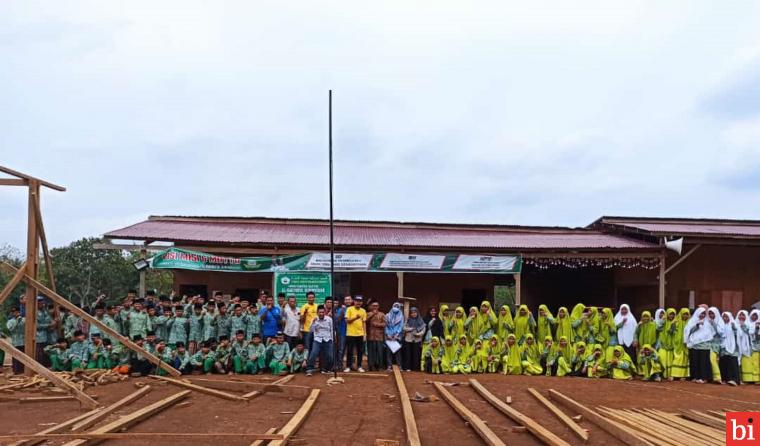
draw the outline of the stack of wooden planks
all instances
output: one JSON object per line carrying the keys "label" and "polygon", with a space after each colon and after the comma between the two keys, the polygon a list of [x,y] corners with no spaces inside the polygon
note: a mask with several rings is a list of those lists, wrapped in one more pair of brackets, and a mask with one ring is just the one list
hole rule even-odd
{"label": "stack of wooden planks", "polygon": [[[112,370],[98,369],[82,370],[72,372],[52,372],[53,374],[81,391],[88,387],[108,384],[122,381],[128,379],[128,375],[122,375]],[[45,377],[40,375],[32,376],[15,376],[9,377],[7,383],[0,385],[0,392],[29,391],[45,391],[53,393],[66,393]]]}
{"label": "stack of wooden planks", "polygon": [[725,417],[721,419],[714,413],[691,410],[671,413],[654,409],[613,409],[605,407],[598,407],[599,412],[610,419],[627,427],[638,437],[656,446],[709,446],[717,444],[725,444]]}

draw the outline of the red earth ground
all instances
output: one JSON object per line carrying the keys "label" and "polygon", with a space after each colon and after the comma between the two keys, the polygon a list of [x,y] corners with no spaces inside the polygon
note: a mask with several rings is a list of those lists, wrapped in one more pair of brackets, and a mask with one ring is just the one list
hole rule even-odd
{"label": "red earth ground", "polygon": [[[673,411],[684,408],[720,410],[726,409],[760,411],[760,386],[749,385],[737,387],[682,382],[662,383],[627,382],[570,378],[489,375],[449,376],[403,373],[409,394],[436,395],[436,389],[426,381],[435,379],[446,382],[466,383],[468,378],[475,378],[501,399],[511,396],[513,407],[536,420],[571,444],[578,444],[577,437],[525,390],[532,386],[543,392],[551,387],[590,407],[603,405],[614,408],[655,408]],[[296,376],[289,384],[323,389],[310,415],[295,436],[298,444],[319,445],[373,445],[376,439],[391,439],[406,445],[404,426],[398,394],[392,374],[385,378],[358,377],[353,375],[344,376],[345,384],[326,386],[326,375]],[[129,429],[128,432],[192,432],[263,433],[271,428],[283,426],[304,401],[303,392],[267,393],[247,403],[230,401],[194,392],[187,400],[190,404],[167,409]],[[483,444],[478,436],[443,400],[412,404],[422,443],[429,445],[474,445]],[[12,401],[0,401],[0,434],[33,433],[81,414],[77,401],[20,404]],[[485,420],[492,430],[509,445],[541,445],[531,434],[512,432],[514,422],[493,408],[472,389],[464,385],[447,387],[454,396]],[[137,382],[149,383],[154,388],[148,395],[110,416],[104,423],[179,391],[177,387],[146,378],[137,378],[118,383],[88,388],[87,392],[97,396],[100,403],[107,405],[135,391]],[[590,431],[589,446],[619,444],[616,440],[591,423],[584,420],[579,423]],[[210,379],[263,381],[262,377],[211,375]],[[219,439],[182,440],[183,444],[222,446]],[[248,445],[251,441],[241,436],[221,440],[225,446]],[[108,440],[109,445],[140,445],[145,441]],[[172,440],[160,439],[151,444],[171,444]],[[397,396],[389,400],[384,394]],[[18,392],[14,395],[32,396]]]}

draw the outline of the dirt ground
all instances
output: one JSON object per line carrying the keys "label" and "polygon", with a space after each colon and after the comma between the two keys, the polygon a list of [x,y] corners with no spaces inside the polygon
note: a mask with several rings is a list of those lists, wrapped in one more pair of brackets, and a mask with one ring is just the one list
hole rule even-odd
{"label": "dirt ground", "polygon": [[[571,444],[577,444],[575,435],[528,393],[525,388],[532,387],[544,391],[553,388],[590,407],[602,405],[614,408],[656,408],[667,410],[686,408],[721,410],[725,409],[760,411],[760,386],[731,387],[708,384],[701,385],[684,382],[666,383],[623,382],[574,378],[532,377],[495,375],[435,376],[417,373],[403,373],[409,395],[419,392],[424,395],[436,394],[434,387],[425,381],[433,379],[449,382],[466,383],[468,378],[475,378],[501,399],[512,396],[513,407],[536,420]],[[298,375],[288,384],[320,388],[322,391],[310,415],[296,435],[302,445],[372,445],[376,439],[398,440],[402,445],[406,444],[402,414],[394,379],[346,376],[344,384],[328,387],[324,375],[309,377]],[[194,392],[184,407],[172,407],[134,426],[128,432],[194,432],[263,433],[270,428],[283,426],[303,402],[304,397],[293,392],[267,393],[247,403],[238,403]],[[479,445],[483,442],[443,400],[412,404],[423,444]],[[81,413],[76,401],[22,404],[17,402],[0,401],[0,434],[33,433],[49,427],[51,423],[64,421]],[[490,406],[470,387],[463,385],[448,388],[454,396],[483,418],[497,435],[510,445],[540,445],[531,434],[511,432],[514,422]],[[136,390],[135,382],[149,383],[154,388],[148,395],[112,415],[109,421],[179,391],[177,387],[146,378],[138,378],[119,383],[88,388],[87,392],[97,396],[100,403],[107,405]],[[619,444],[616,440],[594,425],[583,420],[580,425],[590,430],[589,446]],[[224,445],[249,445],[250,439],[225,437]],[[266,381],[261,377],[231,377],[216,375],[202,378]],[[183,439],[184,444],[210,445],[219,446],[219,440],[190,441]],[[138,441],[109,440],[108,444],[130,446],[145,444]],[[170,441],[163,439],[151,443],[164,445]],[[382,394],[397,396],[389,402]]]}

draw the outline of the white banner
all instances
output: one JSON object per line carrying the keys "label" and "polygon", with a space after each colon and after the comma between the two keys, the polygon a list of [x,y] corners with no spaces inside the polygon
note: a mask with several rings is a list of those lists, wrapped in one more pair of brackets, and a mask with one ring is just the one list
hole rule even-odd
{"label": "white banner", "polygon": [[454,270],[480,271],[499,270],[511,270],[514,268],[518,258],[514,256],[497,256],[475,255],[459,255],[456,260],[452,268]]}
{"label": "white banner", "polygon": [[386,253],[380,266],[381,269],[401,270],[405,269],[416,270],[441,270],[446,256],[440,255],[428,255],[408,254]]}
{"label": "white banner", "polygon": [[[368,270],[374,254],[337,253],[334,256],[336,270]],[[330,270],[330,253],[313,253],[307,262],[306,269],[313,270]]]}

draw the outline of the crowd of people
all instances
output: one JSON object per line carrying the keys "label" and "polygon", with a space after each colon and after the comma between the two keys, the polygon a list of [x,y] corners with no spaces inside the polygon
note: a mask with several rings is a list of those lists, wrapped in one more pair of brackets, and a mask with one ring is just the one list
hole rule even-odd
{"label": "crowd of people", "polygon": [[[731,384],[760,383],[760,310],[721,313],[717,308],[702,305],[692,311],[686,308],[643,311],[637,319],[625,303],[614,314],[612,309],[576,304],[571,311],[561,306],[554,315],[546,305],[540,305],[535,315],[525,304],[513,311],[507,304],[495,311],[487,300],[478,308],[430,308],[424,317],[414,306],[406,314],[400,303],[394,303],[385,314],[377,301],[364,302],[363,296],[346,296],[340,302],[329,297],[318,306],[313,292],[306,295],[306,303],[298,307],[295,296],[278,295],[276,299],[263,291],[253,303],[234,295],[228,300],[218,293],[208,300],[200,296],[157,295],[150,291],[144,300],[131,291],[120,305],[105,305],[100,297],[91,308],[84,309],[101,322],[184,374],[199,373],[271,374],[352,372],[381,371],[397,365],[403,370],[442,374],[501,373],[508,375],[576,376],[594,378],[661,380],[691,380],[698,383],[713,382]],[[57,318],[46,299],[39,297],[37,304],[37,360],[57,371],[87,368],[104,368],[141,375],[165,372],[140,354],[124,347],[116,337],[62,308]],[[23,350],[25,319],[21,306],[12,308],[6,326],[14,346]],[[13,372],[22,373],[23,365],[13,360]]]}

